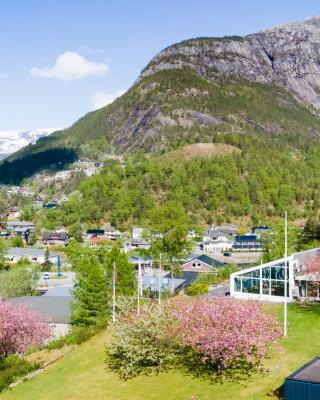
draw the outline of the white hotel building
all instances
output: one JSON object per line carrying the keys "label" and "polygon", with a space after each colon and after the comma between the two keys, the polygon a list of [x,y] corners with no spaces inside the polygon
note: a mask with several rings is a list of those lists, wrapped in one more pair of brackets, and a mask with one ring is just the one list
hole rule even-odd
{"label": "white hotel building", "polygon": [[320,273],[316,276],[312,274],[308,274],[304,272],[304,267],[307,260],[320,256],[320,248],[313,249],[292,254],[286,258],[282,258],[274,261],[233,273],[230,277],[230,295],[235,298],[277,302],[282,302],[284,299],[285,277],[285,267],[287,264],[287,300],[292,302],[295,298],[306,299],[311,299],[320,298],[319,287],[320,289]]}

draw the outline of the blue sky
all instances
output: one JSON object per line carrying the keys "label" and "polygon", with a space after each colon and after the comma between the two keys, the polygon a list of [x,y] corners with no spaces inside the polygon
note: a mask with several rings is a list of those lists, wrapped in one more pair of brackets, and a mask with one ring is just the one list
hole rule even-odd
{"label": "blue sky", "polygon": [[116,0],[0,0],[0,130],[17,129],[31,129],[57,127],[67,127],[87,112],[103,104],[132,85],[142,69],[156,53],[168,45],[188,38],[200,36],[219,36],[252,33],[286,21],[302,20],[310,16],[320,15],[320,6],[318,0],[270,0],[266,1],[248,0],[170,0]]}

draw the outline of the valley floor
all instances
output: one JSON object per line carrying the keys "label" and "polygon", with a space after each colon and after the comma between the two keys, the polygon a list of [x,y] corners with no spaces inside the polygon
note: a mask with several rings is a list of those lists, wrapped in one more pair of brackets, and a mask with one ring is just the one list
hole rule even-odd
{"label": "valley floor", "polygon": [[[288,339],[282,339],[280,351],[276,351],[264,364],[265,373],[256,374],[239,382],[226,382],[222,384],[213,384],[206,380],[198,378],[193,378],[180,372],[163,373],[148,377],[139,377],[126,382],[120,381],[115,374],[107,370],[104,363],[105,353],[105,345],[109,338],[107,332],[98,335],[65,356],[49,369],[32,379],[0,395],[0,400],[36,400],[40,399],[53,400],[59,399],[64,400],[163,400],[225,400],[234,398],[238,400],[278,399],[274,391],[282,385],[286,376],[312,358],[320,354],[320,306],[301,306],[290,305],[288,314],[289,326],[289,334]],[[283,307],[275,306],[281,316]]]}

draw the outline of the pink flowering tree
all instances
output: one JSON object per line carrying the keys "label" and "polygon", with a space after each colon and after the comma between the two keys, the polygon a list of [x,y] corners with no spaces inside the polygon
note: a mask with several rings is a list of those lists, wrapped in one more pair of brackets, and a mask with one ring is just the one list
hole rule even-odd
{"label": "pink flowering tree", "polygon": [[202,299],[184,296],[178,296],[160,304],[146,304],[141,307],[140,317],[131,309],[121,315],[118,320],[113,326],[113,340],[107,350],[107,363],[109,367],[119,373],[121,378],[127,379],[137,375],[168,368],[173,366],[182,365],[190,371],[209,371],[212,376],[226,368],[235,369],[242,367],[247,370],[259,363],[262,357],[266,355],[269,346],[281,336],[281,331],[275,316],[267,311],[260,303],[254,302],[240,301],[230,298],[220,298]]}
{"label": "pink flowering tree", "polygon": [[263,305],[257,302],[240,301],[232,298],[219,297],[207,299],[201,299],[186,297],[176,297],[169,303],[170,313],[175,321],[168,333],[177,342],[190,346],[193,350],[201,355],[202,362],[212,364],[219,370],[226,368],[239,361],[253,365],[257,364],[266,353],[270,344],[276,342],[281,335],[280,327],[273,315],[263,310]]}
{"label": "pink flowering tree", "polygon": [[51,330],[49,326],[43,322],[39,315],[33,311],[29,310],[25,305],[14,305],[8,301],[4,300],[0,301],[0,357],[3,358],[10,354],[21,353],[25,352],[29,348],[40,346],[51,336]]}
{"label": "pink flowering tree", "polygon": [[307,274],[309,274],[313,276],[315,280],[319,280],[320,282],[320,252],[317,252],[317,254],[315,256],[307,258],[303,268],[303,272]]}

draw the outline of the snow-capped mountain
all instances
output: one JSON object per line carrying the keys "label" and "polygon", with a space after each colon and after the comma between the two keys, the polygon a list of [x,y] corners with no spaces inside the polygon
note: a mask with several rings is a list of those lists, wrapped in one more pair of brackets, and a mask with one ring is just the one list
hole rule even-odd
{"label": "snow-capped mountain", "polygon": [[29,144],[33,144],[40,138],[49,135],[55,131],[59,130],[59,128],[47,128],[49,129],[27,130],[6,130],[0,131],[0,160],[8,156],[23,147]]}

